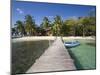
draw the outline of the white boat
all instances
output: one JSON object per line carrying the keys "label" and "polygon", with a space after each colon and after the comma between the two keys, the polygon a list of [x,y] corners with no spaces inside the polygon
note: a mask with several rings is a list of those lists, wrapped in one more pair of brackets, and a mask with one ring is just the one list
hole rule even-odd
{"label": "white boat", "polygon": [[69,42],[64,42],[64,45],[69,48],[71,47],[75,47],[81,44],[79,43],[81,42],[76,41],[73,41]]}

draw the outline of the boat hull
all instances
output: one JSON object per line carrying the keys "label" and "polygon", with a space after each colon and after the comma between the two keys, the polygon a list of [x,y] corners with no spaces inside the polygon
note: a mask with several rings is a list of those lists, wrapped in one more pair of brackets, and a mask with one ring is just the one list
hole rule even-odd
{"label": "boat hull", "polygon": [[79,46],[81,44],[77,41],[73,42],[64,42],[65,47],[69,47],[68,48]]}

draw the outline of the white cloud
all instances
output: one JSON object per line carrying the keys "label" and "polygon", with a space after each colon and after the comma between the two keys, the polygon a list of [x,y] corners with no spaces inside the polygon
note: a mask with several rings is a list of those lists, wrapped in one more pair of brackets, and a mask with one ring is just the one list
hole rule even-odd
{"label": "white cloud", "polygon": [[46,16],[49,18],[54,18],[54,16]]}
{"label": "white cloud", "polygon": [[23,14],[24,12],[19,8],[15,9],[20,13],[18,14]]}
{"label": "white cloud", "polygon": [[76,16],[72,16],[68,18],[76,20],[79,18]]}
{"label": "white cloud", "polygon": [[55,16],[49,16],[49,18],[53,18]]}

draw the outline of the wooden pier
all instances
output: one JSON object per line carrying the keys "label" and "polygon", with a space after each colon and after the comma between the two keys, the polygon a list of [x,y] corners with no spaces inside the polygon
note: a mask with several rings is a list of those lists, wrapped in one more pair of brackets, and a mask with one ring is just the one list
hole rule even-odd
{"label": "wooden pier", "polygon": [[70,70],[76,70],[76,68],[74,64],[74,61],[69,54],[68,50],[66,49],[60,37],[57,37],[57,38],[51,46],[46,50],[45,51],[40,57],[41,58],[37,59],[35,63],[30,67],[26,73],[30,73],[41,72],[45,72],[58,71],[67,70],[65,71]]}

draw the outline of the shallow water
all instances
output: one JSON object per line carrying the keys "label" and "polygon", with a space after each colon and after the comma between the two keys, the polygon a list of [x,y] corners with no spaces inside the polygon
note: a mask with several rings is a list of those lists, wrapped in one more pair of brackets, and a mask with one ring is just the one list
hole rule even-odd
{"label": "shallow water", "polygon": [[35,63],[36,59],[38,59],[44,52],[49,46],[49,41],[47,40],[42,40],[40,41],[31,41],[17,42],[12,43],[12,72],[13,74],[18,73],[24,73],[29,69],[31,65]]}
{"label": "shallow water", "polygon": [[[68,49],[71,56],[75,61],[75,64],[78,70],[87,69],[95,69],[96,67],[96,45],[95,40],[76,40],[80,42],[80,45],[76,47],[70,48]],[[65,40],[68,41],[73,41],[71,40]]]}

